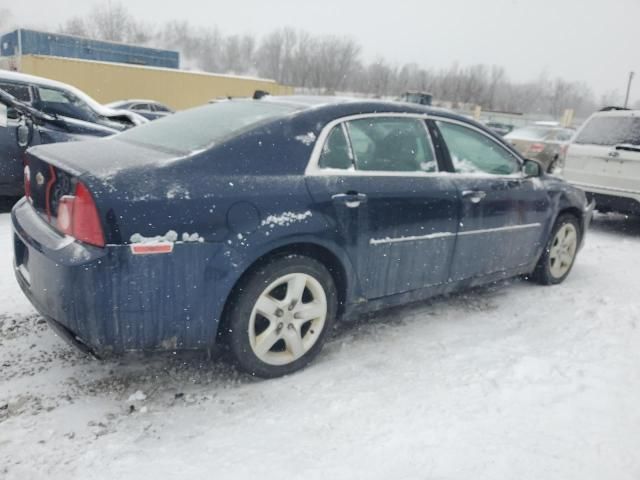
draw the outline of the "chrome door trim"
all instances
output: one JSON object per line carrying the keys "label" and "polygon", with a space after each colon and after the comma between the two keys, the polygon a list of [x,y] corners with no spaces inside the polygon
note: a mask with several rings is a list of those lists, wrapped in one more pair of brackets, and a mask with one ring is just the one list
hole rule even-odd
{"label": "chrome door trim", "polygon": [[[430,240],[442,238],[447,238],[457,235],[454,232],[438,232],[420,236],[396,237],[394,238],[389,237],[378,239],[371,238],[369,242],[370,245],[379,245],[399,243],[411,241],[417,241]],[[458,236],[463,236],[500,232],[510,232],[527,229],[535,228],[539,228],[543,225],[540,223],[533,223],[529,224],[525,224],[469,231],[456,233]]]}

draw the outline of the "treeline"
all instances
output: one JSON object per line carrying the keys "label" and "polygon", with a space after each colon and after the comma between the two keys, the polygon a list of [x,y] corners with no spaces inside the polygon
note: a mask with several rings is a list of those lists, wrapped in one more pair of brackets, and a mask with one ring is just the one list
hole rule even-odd
{"label": "treeline", "polygon": [[448,102],[454,107],[476,104],[487,110],[549,114],[558,117],[566,108],[573,108],[578,115],[587,115],[603,103],[613,103],[618,99],[603,97],[597,102],[592,91],[585,83],[567,81],[542,75],[534,81],[520,83],[512,81],[503,67],[483,65],[460,66],[456,63],[445,69],[428,68],[417,63],[397,65],[387,59],[380,58],[372,62],[364,61],[362,46],[351,37],[316,35],[291,28],[280,28],[260,38],[245,34],[226,34],[216,27],[198,27],[186,21],[171,21],[161,25],[152,25],[134,18],[122,3],[96,5],[89,14],[83,17],[74,16],[58,27],[59,32],[113,41],[141,44],[162,48],[177,49],[181,54],[183,68],[272,78],[281,83],[320,93],[350,92],[378,96],[396,96],[407,90],[429,91],[435,99]]}

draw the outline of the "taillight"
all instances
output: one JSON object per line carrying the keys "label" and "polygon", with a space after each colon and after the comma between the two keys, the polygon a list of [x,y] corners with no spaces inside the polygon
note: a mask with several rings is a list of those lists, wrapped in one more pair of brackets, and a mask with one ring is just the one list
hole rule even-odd
{"label": "taillight", "polygon": [[61,197],[59,201],[57,215],[57,228],[63,233],[73,237],[79,241],[101,247],[105,245],[103,233],[95,203],[89,191],[82,183],[78,182],[76,188],[75,195],[66,195]]}
{"label": "taillight", "polygon": [[27,199],[31,198],[31,184],[30,173],[30,169],[29,165],[25,162],[24,173],[24,188],[25,196]]}
{"label": "taillight", "polygon": [[545,147],[546,146],[542,143],[534,143],[530,145],[529,150],[530,153],[539,153],[543,151]]}

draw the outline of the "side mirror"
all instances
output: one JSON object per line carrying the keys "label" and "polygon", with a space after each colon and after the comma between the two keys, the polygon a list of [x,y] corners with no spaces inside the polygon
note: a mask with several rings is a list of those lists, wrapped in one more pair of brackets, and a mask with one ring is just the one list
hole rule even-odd
{"label": "side mirror", "polygon": [[30,126],[24,120],[19,123],[16,133],[17,141],[20,148],[26,148],[29,144],[31,140],[31,130]]}
{"label": "side mirror", "polygon": [[542,169],[541,165],[537,162],[529,159],[525,159],[522,169],[523,174],[525,178],[539,177],[542,173]]}

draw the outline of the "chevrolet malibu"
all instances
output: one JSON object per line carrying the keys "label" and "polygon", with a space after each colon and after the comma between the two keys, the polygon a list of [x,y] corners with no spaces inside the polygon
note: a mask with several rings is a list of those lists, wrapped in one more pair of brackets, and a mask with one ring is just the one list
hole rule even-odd
{"label": "chevrolet malibu", "polygon": [[25,180],[28,194],[13,209],[15,273],[22,290],[51,326],[70,342],[97,357],[137,350],[205,350],[224,343],[241,369],[259,377],[275,377],[299,370],[318,354],[335,320],[524,274],[544,285],[560,283],[569,275],[594,210],[582,191],[544,173],[539,164],[521,157],[514,149],[480,124],[448,112],[411,104],[314,97],[272,97],[259,100],[232,100],[192,109],[105,139],[30,148],[26,157]]}

